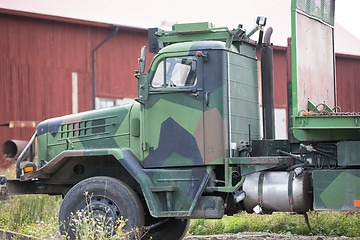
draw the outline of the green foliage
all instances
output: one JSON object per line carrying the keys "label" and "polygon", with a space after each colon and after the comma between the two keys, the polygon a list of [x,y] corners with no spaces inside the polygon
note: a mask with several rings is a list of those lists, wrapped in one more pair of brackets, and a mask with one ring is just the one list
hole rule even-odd
{"label": "green foliage", "polygon": [[231,217],[227,216],[219,220],[192,220],[189,230],[188,235],[210,235],[224,233],[253,232],[266,232],[284,234],[288,233],[302,235],[316,235],[335,236],[360,237],[360,212],[309,212],[308,215],[310,224],[313,230],[309,230],[302,215],[296,215],[289,213],[274,213],[271,215],[262,215],[248,214],[244,212]]}
{"label": "green foliage", "polygon": [[[302,235],[348,236],[349,237],[360,237],[360,212],[308,212],[309,220],[312,228],[311,232],[307,227],[303,216],[286,213],[274,213],[271,215],[260,215],[241,213],[231,217],[227,216],[219,220],[206,220],[202,219],[196,220],[192,220],[188,235],[209,235],[227,233],[250,232],[265,232],[285,234],[288,233]],[[34,195],[25,195],[23,196],[13,196],[4,201],[0,201],[0,228],[9,230],[42,238],[48,235],[57,234],[58,230],[58,222],[57,218],[62,199],[60,196]],[[121,238],[118,234],[114,239]]]}
{"label": "green foliage", "polygon": [[[96,214],[92,211],[79,211],[74,214],[72,214],[71,219],[70,227],[76,232],[75,236],[77,240],[83,239],[94,240],[120,240],[135,239],[139,239],[143,236],[141,230],[136,229],[129,233],[122,230],[126,223],[127,222],[123,218],[116,220],[116,231],[111,223],[107,219],[105,215],[99,215],[93,216]],[[66,236],[61,236],[65,239],[69,238]],[[112,235],[111,234],[114,230],[116,233]]]}
{"label": "green foliage", "polygon": [[61,201],[61,196],[33,195],[24,195],[22,196],[11,196],[6,200],[0,201],[0,228],[39,237],[43,237],[55,231],[58,231],[57,217]]}
{"label": "green foliage", "polygon": [[[132,239],[137,240],[141,239],[144,233],[147,233],[141,229],[134,229],[129,232],[124,231],[127,220],[122,217],[115,220],[115,221],[107,216],[107,212],[96,210],[94,211],[91,204],[91,200],[92,196],[88,197],[88,193],[86,191],[85,196],[87,206],[87,210],[79,210],[75,213],[71,213],[69,227],[65,232],[73,232],[76,240],[84,239],[93,240],[123,240]],[[67,239],[70,237],[66,234],[62,238]]]}

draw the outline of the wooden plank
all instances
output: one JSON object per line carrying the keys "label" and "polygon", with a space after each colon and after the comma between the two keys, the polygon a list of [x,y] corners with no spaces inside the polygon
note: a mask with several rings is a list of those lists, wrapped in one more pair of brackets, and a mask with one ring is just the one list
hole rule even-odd
{"label": "wooden plank", "polygon": [[0,238],[3,239],[8,239],[25,240],[31,240],[40,239],[38,238],[33,236],[22,234],[15,232],[7,230],[0,229]]}

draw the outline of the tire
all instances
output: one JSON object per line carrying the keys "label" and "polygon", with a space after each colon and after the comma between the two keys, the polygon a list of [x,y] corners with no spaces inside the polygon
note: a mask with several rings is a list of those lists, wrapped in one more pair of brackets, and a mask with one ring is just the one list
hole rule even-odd
{"label": "tire", "polygon": [[[122,232],[129,232],[137,228],[139,229],[144,226],[144,213],[142,205],[136,193],[128,186],[123,182],[117,179],[109,177],[93,177],[84,180],[75,185],[66,195],[61,205],[59,215],[59,223],[61,235],[69,237],[71,239],[79,238],[80,236],[79,231],[77,234],[73,226],[74,222],[73,219],[78,217],[71,215],[78,212],[84,212],[92,219],[96,221],[100,219],[105,219],[101,224],[106,229],[106,234],[110,235],[116,232],[118,225],[115,221],[122,217],[125,221],[125,225],[121,229]],[[130,239],[135,237],[140,232],[138,231],[129,235]]]}
{"label": "tire", "polygon": [[179,240],[183,238],[187,232],[190,224],[190,220],[186,219],[179,219],[172,218],[168,219],[165,219],[162,223],[160,222],[153,224],[149,231],[148,231],[142,239],[146,240],[150,239],[173,240]]}

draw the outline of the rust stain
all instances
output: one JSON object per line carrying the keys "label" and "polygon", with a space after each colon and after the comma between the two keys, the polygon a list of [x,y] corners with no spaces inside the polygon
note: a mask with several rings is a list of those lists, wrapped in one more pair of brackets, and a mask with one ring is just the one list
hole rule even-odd
{"label": "rust stain", "polygon": [[279,161],[275,158],[252,158],[251,162],[249,163],[251,164],[255,164],[253,165],[260,164],[277,164],[278,162]]}

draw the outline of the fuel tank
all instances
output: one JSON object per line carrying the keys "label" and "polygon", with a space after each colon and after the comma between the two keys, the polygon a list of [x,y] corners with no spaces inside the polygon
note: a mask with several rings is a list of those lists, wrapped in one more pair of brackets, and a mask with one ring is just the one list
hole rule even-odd
{"label": "fuel tank", "polygon": [[273,171],[271,172],[258,172],[246,176],[243,186],[243,190],[245,191],[246,195],[245,199],[243,200],[244,206],[247,212],[254,212],[254,207],[259,205],[264,212],[271,212],[275,211],[290,212],[304,213],[312,208],[311,175],[307,172],[295,174],[294,172],[283,172]]}

